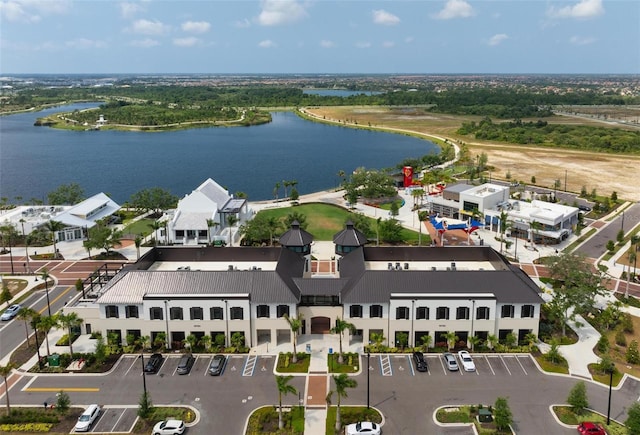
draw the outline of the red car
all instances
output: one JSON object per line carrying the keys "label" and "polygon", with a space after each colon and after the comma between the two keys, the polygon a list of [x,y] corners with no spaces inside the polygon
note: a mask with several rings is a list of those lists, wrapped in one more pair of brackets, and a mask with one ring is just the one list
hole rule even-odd
{"label": "red car", "polygon": [[578,432],[583,435],[608,435],[604,428],[600,425],[595,423],[589,422],[584,422],[579,424],[577,428]]}

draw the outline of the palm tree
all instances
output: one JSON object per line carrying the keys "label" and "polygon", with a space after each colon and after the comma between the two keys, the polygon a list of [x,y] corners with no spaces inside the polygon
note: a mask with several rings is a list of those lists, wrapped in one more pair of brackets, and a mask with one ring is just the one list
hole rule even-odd
{"label": "palm tree", "polygon": [[54,258],[58,258],[57,252],[57,248],[56,233],[64,228],[64,224],[62,222],[50,220],[44,224],[44,228],[52,234],[53,245],[54,251]]}
{"label": "palm tree", "polygon": [[211,349],[212,339],[211,335],[207,334],[204,334],[199,341],[199,343],[207,352]]}
{"label": "palm tree", "polygon": [[500,239],[500,252],[502,255],[503,249],[504,235],[507,230],[510,226],[510,225],[507,220],[508,219],[508,215],[505,211],[501,211],[501,213],[499,219],[499,228],[501,236]]}
{"label": "palm tree", "polygon": [[283,198],[287,198],[287,188],[289,187],[290,183],[289,181],[283,180],[282,183],[284,190],[284,194]]}
{"label": "palm tree", "polygon": [[276,182],[275,185],[273,192],[276,203],[278,200],[278,194],[280,186],[280,183],[278,182]]}
{"label": "palm tree", "polygon": [[455,333],[454,331],[449,331],[445,334],[441,334],[441,338],[443,338],[447,341],[448,349],[451,350],[455,347],[455,343],[459,340],[459,338]]}
{"label": "palm tree", "polygon": [[229,227],[229,245],[232,246],[232,227],[240,220],[233,214],[229,214],[226,219]]}
{"label": "palm tree", "polygon": [[526,334],[524,338],[524,339],[527,343],[529,350],[529,352],[531,352],[533,347],[536,343],[538,339],[536,334],[531,332],[527,334]]}
{"label": "palm tree", "polygon": [[422,343],[421,345],[424,351],[426,352],[431,345],[433,340],[431,335],[427,334],[420,336],[420,339]]}
{"label": "palm tree", "polygon": [[378,352],[382,344],[385,340],[384,334],[382,333],[378,333],[372,332],[370,335],[370,341],[373,342],[374,347]]}
{"label": "palm tree", "polygon": [[34,319],[34,323],[37,330],[44,333],[46,342],[47,356],[50,356],[50,352],[48,336],[49,331],[54,328],[58,326],[58,321],[56,316],[38,316]]}
{"label": "palm tree", "polygon": [[419,246],[421,246],[421,236],[423,224],[423,222],[427,220],[428,218],[428,212],[424,211],[418,211],[417,214],[419,222]]}
{"label": "palm tree", "polygon": [[206,221],[208,233],[207,245],[208,244],[211,242],[211,229],[212,227],[216,227],[220,224],[219,223],[212,219],[207,219]]}
{"label": "palm tree", "polygon": [[193,334],[188,334],[190,335],[187,335],[183,342],[187,348],[188,347],[192,351],[196,345],[198,341],[197,337]]}
{"label": "palm tree", "polygon": [[143,239],[140,235],[136,235],[134,242],[136,249],[137,256],[137,260],[139,260],[140,256],[140,248],[142,244]]}
{"label": "palm tree", "polygon": [[347,388],[353,388],[357,387],[357,382],[353,379],[349,377],[345,372],[341,374],[333,377],[336,387],[337,400],[336,421],[335,429],[337,433],[341,428],[341,418],[340,414],[341,398],[344,397],[348,397],[347,392]]}
{"label": "palm tree", "polygon": [[487,347],[492,350],[493,350],[494,346],[498,343],[498,338],[497,336],[493,334],[489,334],[486,339]]}
{"label": "palm tree", "polygon": [[157,232],[162,226],[159,221],[154,221],[149,224],[149,225],[153,232],[154,236],[154,247],[157,247],[157,240],[158,236]]}
{"label": "palm tree", "polygon": [[344,360],[343,358],[342,335],[345,330],[349,330],[351,331],[355,330],[355,326],[353,324],[339,318],[337,318],[335,326],[330,330],[331,333],[339,335],[339,351],[338,364],[342,364]]}
{"label": "palm tree", "polygon": [[287,383],[293,378],[292,374],[287,376],[276,376],[276,379],[279,396],[279,419],[278,417],[279,425],[279,429],[283,429],[284,424],[282,416],[282,396],[290,393],[295,395],[297,392],[296,388]]}
{"label": "palm tree", "polygon": [[296,348],[297,340],[297,336],[299,331],[302,326],[302,318],[301,314],[298,318],[292,318],[285,314],[284,317],[288,323],[291,329],[292,333],[293,351],[293,355],[292,362],[297,364],[297,352]]}
{"label": "palm tree", "polygon": [[27,342],[27,347],[30,346],[28,326],[28,321],[33,319],[37,312],[31,308],[27,307],[22,307],[17,314],[18,318],[24,321],[26,338]]}
{"label": "palm tree", "polygon": [[270,237],[270,241],[269,246],[273,246],[273,243],[274,235],[281,227],[281,221],[277,218],[273,216],[271,216],[267,218],[265,222],[265,226],[269,232]]}
{"label": "palm tree", "polygon": [[535,242],[534,233],[537,237],[538,232],[542,227],[541,223],[534,220],[530,224],[531,237],[531,241],[532,247],[535,247]]}
{"label": "palm tree", "polygon": [[72,343],[73,339],[72,334],[72,329],[79,326],[83,323],[83,319],[79,318],[78,314],[74,312],[70,312],[72,313],[66,314],[61,313],[57,316],[59,317],[59,321],[62,326],[67,328],[69,341],[70,353],[71,358],[73,358],[73,352]]}
{"label": "palm tree", "polygon": [[481,344],[482,340],[479,336],[475,335],[471,336],[470,335],[468,339],[471,349],[472,353],[474,349],[474,348],[480,344]]}
{"label": "palm tree", "polygon": [[163,229],[164,229],[165,237],[165,245],[168,245],[168,222],[166,221],[164,221],[160,224]]}
{"label": "palm tree", "polygon": [[11,362],[4,366],[0,366],[0,376],[2,376],[4,380],[5,388],[6,401],[7,415],[11,414],[9,394],[8,378],[10,375],[14,367],[13,363]]}

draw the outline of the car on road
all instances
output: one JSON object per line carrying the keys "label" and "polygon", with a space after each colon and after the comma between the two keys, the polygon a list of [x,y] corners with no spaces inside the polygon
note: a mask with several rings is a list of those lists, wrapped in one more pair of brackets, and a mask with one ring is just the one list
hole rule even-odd
{"label": "car on road", "polygon": [[224,367],[226,361],[226,357],[223,355],[219,354],[214,356],[209,366],[208,373],[213,376],[218,376],[221,374]]}
{"label": "car on road", "polygon": [[463,369],[468,372],[472,372],[476,370],[476,368],[472,358],[468,351],[464,350],[462,350],[458,352],[458,356],[462,365]]}
{"label": "car on road", "polygon": [[416,366],[416,370],[420,372],[425,372],[428,370],[428,366],[426,361],[422,352],[417,351],[413,353],[413,356],[414,362]]}
{"label": "car on road", "polygon": [[185,425],[183,421],[174,419],[169,419],[157,423],[154,427],[152,433],[154,435],[180,435],[184,433],[185,429]]}
{"label": "car on road", "polygon": [[75,426],[75,432],[86,432],[90,430],[93,424],[99,416],[101,411],[99,404],[90,404],[80,416]]}
{"label": "car on road", "polygon": [[14,318],[18,313],[22,306],[18,304],[14,304],[14,305],[9,306],[0,317],[0,320],[4,321],[8,321]]}
{"label": "car on road", "polygon": [[591,207],[590,207],[586,205],[578,205],[578,209],[582,211],[589,212],[592,210]]}
{"label": "car on road", "polygon": [[376,435],[381,435],[381,429],[379,424],[371,422],[359,422],[353,424],[347,425],[345,431],[346,435],[357,435],[361,434]]}
{"label": "car on road", "polygon": [[459,369],[455,356],[451,353],[447,352],[443,354],[443,359],[445,360],[445,364],[447,367],[449,371],[458,371]]}
{"label": "car on road", "polygon": [[187,353],[182,356],[178,365],[177,369],[177,373],[180,375],[189,374],[192,367],[195,361],[195,359],[191,353]]}
{"label": "car on road", "polygon": [[156,373],[159,369],[161,366],[163,361],[163,357],[162,354],[158,353],[153,353],[149,358],[146,364],[145,363],[144,371],[147,373]]}
{"label": "car on road", "polygon": [[579,424],[577,428],[578,432],[582,435],[608,435],[604,428],[600,425],[592,422],[584,422]]}

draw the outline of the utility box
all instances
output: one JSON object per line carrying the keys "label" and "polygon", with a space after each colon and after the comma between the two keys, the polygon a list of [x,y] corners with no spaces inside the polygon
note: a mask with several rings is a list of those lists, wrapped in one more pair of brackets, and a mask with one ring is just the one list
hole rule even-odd
{"label": "utility box", "polygon": [[50,367],[59,367],[60,365],[59,355],[57,354],[53,354],[49,356],[48,361]]}
{"label": "utility box", "polygon": [[489,423],[493,421],[492,413],[487,409],[483,408],[478,410],[478,421],[482,423]]}

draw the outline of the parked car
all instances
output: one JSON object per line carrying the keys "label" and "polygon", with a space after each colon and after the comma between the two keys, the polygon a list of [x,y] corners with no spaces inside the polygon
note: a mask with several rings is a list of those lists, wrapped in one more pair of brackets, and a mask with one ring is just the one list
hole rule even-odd
{"label": "parked car", "polygon": [[14,318],[18,313],[21,308],[21,305],[17,304],[16,304],[9,306],[4,312],[0,318],[3,321],[8,321]]}
{"label": "parked car", "polygon": [[185,423],[181,420],[170,419],[159,422],[154,426],[153,431],[153,435],[168,435],[183,434],[185,430]]}
{"label": "parked car", "polygon": [[162,354],[158,353],[153,353],[149,358],[146,364],[145,363],[144,371],[147,373],[156,373],[159,369],[161,366],[163,361],[163,357]]}
{"label": "parked car", "polygon": [[459,369],[457,362],[454,355],[448,352],[443,354],[443,357],[445,361],[446,367],[447,365],[448,370],[453,371],[458,371]]}
{"label": "parked car", "polygon": [[462,365],[462,366],[465,371],[472,372],[476,370],[476,368],[472,358],[468,351],[464,350],[458,352],[458,356]]}
{"label": "parked car", "polygon": [[75,426],[75,432],[86,432],[90,430],[93,424],[99,416],[101,411],[99,404],[90,404],[80,416]]}
{"label": "parked car", "polygon": [[413,353],[414,364],[415,363],[417,371],[421,372],[425,372],[428,370],[428,366],[426,361],[422,352],[417,351]]}
{"label": "parked car", "polygon": [[195,359],[191,353],[187,353],[182,356],[178,365],[177,369],[177,373],[180,375],[188,374],[190,371],[195,361]]}
{"label": "parked car", "polygon": [[586,205],[579,205],[578,207],[580,211],[590,212],[592,210],[591,207],[590,207]]}
{"label": "parked car", "polygon": [[580,434],[585,435],[608,435],[604,428],[600,425],[592,422],[583,422],[578,425],[577,429]]}
{"label": "parked car", "polygon": [[223,355],[219,354],[214,356],[209,366],[208,373],[213,376],[217,376],[221,374],[224,367],[226,361],[226,357]]}
{"label": "parked car", "polygon": [[361,434],[376,435],[381,435],[381,429],[379,424],[371,422],[360,422],[352,424],[346,426],[346,435],[357,435]]}

